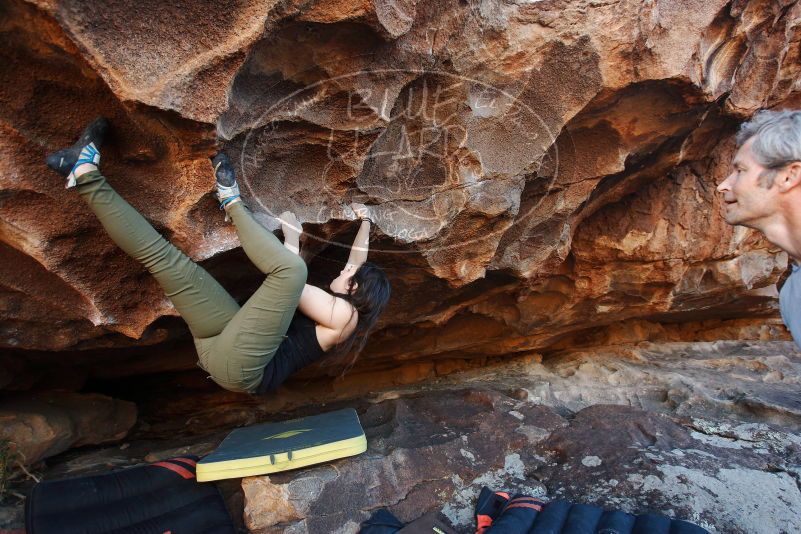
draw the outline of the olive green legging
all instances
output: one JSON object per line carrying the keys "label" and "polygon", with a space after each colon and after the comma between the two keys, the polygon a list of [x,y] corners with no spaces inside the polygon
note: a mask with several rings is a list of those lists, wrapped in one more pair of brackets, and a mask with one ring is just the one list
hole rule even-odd
{"label": "olive green legging", "polygon": [[199,364],[222,388],[239,392],[253,392],[262,379],[263,371],[284,338],[299,301],[307,276],[306,263],[297,255],[286,249],[274,235],[255,220],[247,208],[240,202],[231,205],[228,210],[246,255],[267,276],[263,283],[241,308],[225,289],[208,273],[165,239],[109,185],[99,171],[91,171],[77,178],[77,190],[97,216],[113,241],[130,256],[142,263],[157,280],[188,325],[193,336],[199,357]]}

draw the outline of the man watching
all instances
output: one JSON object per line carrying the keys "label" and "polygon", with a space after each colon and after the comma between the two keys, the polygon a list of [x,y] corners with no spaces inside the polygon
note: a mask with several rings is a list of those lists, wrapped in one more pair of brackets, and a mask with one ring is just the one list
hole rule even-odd
{"label": "man watching", "polygon": [[725,209],[724,218],[728,224],[745,226],[761,231],[769,241],[787,252],[793,261],[792,272],[780,292],[780,308],[783,321],[790,331],[797,345],[801,348],[801,275],[798,263],[801,259],[801,111],[762,111],[742,125],[736,137],[737,151],[732,164],[732,172],[716,189],[723,194]]}

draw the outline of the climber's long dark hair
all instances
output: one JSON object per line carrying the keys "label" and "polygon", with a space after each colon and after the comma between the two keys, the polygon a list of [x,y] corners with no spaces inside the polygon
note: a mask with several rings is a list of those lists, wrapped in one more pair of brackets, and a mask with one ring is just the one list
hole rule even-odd
{"label": "climber's long dark hair", "polygon": [[[349,281],[348,294],[334,293],[334,295],[343,299],[350,303],[352,307],[352,314],[358,312],[358,320],[356,328],[347,338],[338,342],[331,351],[338,361],[350,354],[351,356],[343,371],[343,374],[353,366],[364,347],[379,317],[386,307],[390,297],[391,289],[390,282],[382,269],[371,262],[365,262],[357,270]],[[356,288],[352,289],[355,282]]]}

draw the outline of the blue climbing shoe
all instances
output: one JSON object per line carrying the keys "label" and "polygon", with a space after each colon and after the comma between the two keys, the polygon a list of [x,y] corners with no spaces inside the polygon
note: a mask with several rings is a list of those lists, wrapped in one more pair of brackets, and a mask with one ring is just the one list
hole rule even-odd
{"label": "blue climbing shoe", "polygon": [[220,203],[220,207],[223,208],[236,200],[240,199],[240,192],[236,180],[235,170],[228,156],[224,152],[220,152],[211,159],[213,165],[216,179],[217,196]]}
{"label": "blue climbing shoe", "polygon": [[87,162],[98,166],[100,159],[99,150],[103,143],[109,128],[109,121],[103,117],[98,117],[86,127],[77,141],[70,147],[62,149],[47,156],[46,161],[47,166],[62,175],[68,178],[67,187],[73,187],[75,183],[74,169],[78,166]]}

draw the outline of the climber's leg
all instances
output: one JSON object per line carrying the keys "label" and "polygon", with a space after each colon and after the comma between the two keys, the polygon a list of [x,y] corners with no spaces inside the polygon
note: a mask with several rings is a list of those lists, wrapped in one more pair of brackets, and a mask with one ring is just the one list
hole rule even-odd
{"label": "climber's leg", "polygon": [[236,227],[243,249],[254,264],[267,276],[263,283],[237,313],[214,342],[214,347],[208,356],[207,369],[217,381],[223,375],[226,381],[220,385],[229,389],[239,388],[243,391],[253,391],[261,381],[264,368],[270,361],[284,338],[296,309],[306,282],[307,270],[305,262],[297,255],[287,250],[274,235],[255,220],[244,204],[238,202],[225,207]]}
{"label": "climber's leg", "polygon": [[218,335],[239,309],[238,304],[222,286],[207,272],[165,239],[129,204],[115,192],[98,170],[77,175],[77,190],[96,215],[111,238],[126,253],[143,264],[159,283],[189,327],[194,337],[204,338]]}
{"label": "climber's leg", "polygon": [[49,155],[46,160],[47,165],[63,176],[68,177],[68,187],[77,185],[78,192],[94,212],[109,235],[127,254],[144,264],[155,277],[187,323],[195,338],[205,338],[219,334],[239,309],[237,303],[208,273],[162,237],[141,215],[114,191],[97,169],[100,159],[99,150],[108,128],[108,121],[99,117],[87,127],[74,145]]}
{"label": "climber's leg", "polygon": [[228,217],[232,218],[244,251],[251,260],[267,277],[262,284],[214,341],[211,349],[204,352],[202,362],[215,380],[222,386],[228,389],[253,392],[261,381],[265,367],[271,360],[284,338],[299,302],[306,281],[307,269],[305,263],[298,255],[291,252],[269,231],[256,221],[241,201],[232,163],[224,153],[219,153],[211,160],[215,170],[218,198]]}

